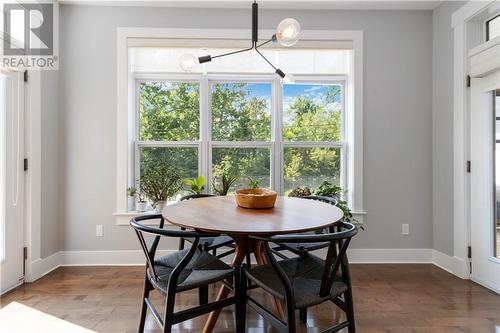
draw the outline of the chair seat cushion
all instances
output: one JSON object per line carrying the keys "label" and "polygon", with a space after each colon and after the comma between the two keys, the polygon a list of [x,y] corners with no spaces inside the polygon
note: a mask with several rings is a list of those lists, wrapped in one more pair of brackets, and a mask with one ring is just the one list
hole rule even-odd
{"label": "chair seat cushion", "polygon": [[[319,304],[327,300],[332,300],[339,296],[347,290],[347,285],[338,277],[333,281],[330,294],[322,297],[319,294],[324,266],[324,260],[311,254],[306,254],[302,256],[285,260],[278,262],[291,282],[295,299],[294,307],[298,309],[307,307]],[[274,296],[284,300],[285,298],[285,288],[278,275],[278,274],[270,264],[259,266],[247,270],[247,276],[262,288]]]}
{"label": "chair seat cushion", "polygon": [[[179,276],[177,286],[177,291],[183,291],[192,289],[207,285],[224,279],[233,275],[233,269],[228,265],[216,257],[211,255],[205,251],[197,250],[193,257],[186,267]],[[173,270],[180,262],[189,251],[189,249],[185,249],[162,257],[154,261],[154,268],[159,280],[154,282],[148,271],[148,276],[152,284],[163,293],[167,293],[168,284],[168,280]]]}
{"label": "chair seat cushion", "polygon": [[[230,245],[234,243],[234,240],[230,237],[226,235],[221,235],[223,236],[211,237],[201,237],[199,241],[199,244],[203,246],[208,250],[216,249],[217,248]],[[195,240],[192,238],[186,238],[185,240],[191,243]]]}
{"label": "chair seat cushion", "polygon": [[279,245],[285,249],[295,253],[301,253],[305,252],[318,250],[329,246],[329,242],[316,242],[312,243],[280,243]]}
{"label": "chair seat cushion", "polygon": [[[280,243],[279,246],[280,248],[291,251],[292,252],[297,254],[301,254],[305,252],[318,250],[319,249],[325,248],[329,246],[329,242],[313,242],[309,243]],[[320,234],[324,232],[324,230],[323,229],[319,229],[314,231],[302,233],[299,235],[309,235]]]}

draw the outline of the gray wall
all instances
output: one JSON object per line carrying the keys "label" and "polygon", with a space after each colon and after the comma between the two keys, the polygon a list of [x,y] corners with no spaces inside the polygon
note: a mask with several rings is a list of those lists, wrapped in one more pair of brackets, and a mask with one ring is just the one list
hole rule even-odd
{"label": "gray wall", "polygon": [[60,147],[64,132],[61,129],[61,116],[59,106],[59,73],[55,71],[41,71],[41,110],[42,114],[41,123],[41,230],[40,239],[41,249],[41,259],[62,250],[62,225],[60,217],[61,209],[61,199],[63,196],[60,190],[60,186],[63,176],[60,166]]}
{"label": "gray wall", "polygon": [[451,14],[465,3],[463,2],[443,2],[433,13],[433,67],[432,125],[433,189],[433,248],[446,254],[453,255],[453,130],[453,32],[451,26]]}
{"label": "gray wall", "polygon": [[[432,248],[432,153],[431,149],[432,45],[432,11],[274,11],[270,10],[261,12],[260,23],[262,28],[273,29],[281,19],[288,16],[298,18],[304,29],[360,29],[364,31],[364,119],[364,200],[367,213],[367,227],[354,242],[354,248]],[[62,175],[60,198],[61,223],[65,226],[61,236],[63,250],[105,250],[138,249],[137,242],[128,227],[116,226],[112,214],[115,209],[116,66],[116,27],[229,28],[249,28],[249,10],[147,8],[61,5],[60,26],[61,65],[59,73],[61,114],[59,140],[63,145],[60,158]],[[104,224],[105,238],[95,238],[95,224]],[[401,223],[410,223],[410,236],[401,236]]]}

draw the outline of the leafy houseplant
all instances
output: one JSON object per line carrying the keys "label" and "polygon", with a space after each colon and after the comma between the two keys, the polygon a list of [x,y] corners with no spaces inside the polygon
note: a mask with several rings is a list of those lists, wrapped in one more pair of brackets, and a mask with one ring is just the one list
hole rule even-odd
{"label": "leafy houseplant", "polygon": [[198,194],[202,193],[205,187],[205,178],[202,174],[197,178],[191,178],[183,179],[183,184],[190,187],[190,191],[194,193],[194,194]]}
{"label": "leafy houseplant", "polygon": [[138,193],[138,200],[136,204],[136,210],[139,212],[145,212],[147,203],[145,195],[141,187],[140,191]]}
{"label": "leafy houseplant", "polygon": [[166,204],[168,198],[174,196],[182,187],[181,177],[178,170],[170,167],[164,163],[154,165],[149,165],[149,167],[142,170],[140,179],[141,183],[141,189],[147,198],[154,204],[156,212],[159,214]]}
{"label": "leafy houseplant", "polygon": [[237,181],[238,177],[234,175],[223,173],[220,177],[220,188],[215,182],[215,180],[212,185],[215,193],[220,196],[226,196],[229,191],[232,185]]}
{"label": "leafy houseplant", "polygon": [[137,194],[137,189],[134,187],[128,187],[127,190],[128,202],[127,200],[128,206],[128,211],[134,211],[136,208],[135,202]]}
{"label": "leafy houseplant", "polygon": [[212,185],[214,193],[220,196],[225,196],[229,191],[232,185],[238,180],[237,171],[232,161],[231,157],[225,156],[220,163],[214,166],[213,171],[213,178]]}
{"label": "leafy houseplant", "polygon": [[[343,211],[344,216],[343,220],[357,225],[360,229],[364,230],[363,226],[358,220],[354,218],[350,209],[346,201],[341,199],[345,191],[341,187],[337,185],[332,184],[325,180],[315,192],[314,190],[314,195],[329,197],[336,199],[337,203],[336,206]],[[307,187],[297,187],[291,191],[288,195],[290,197],[299,197],[311,195],[311,190]]]}
{"label": "leafy houseplant", "polygon": [[299,197],[308,196],[312,194],[310,188],[306,187],[296,187],[287,195],[290,197]]}
{"label": "leafy houseplant", "polygon": [[249,181],[247,186],[251,189],[255,189],[259,187],[260,183],[260,181],[258,180],[254,180],[250,178],[249,177]]}
{"label": "leafy houseplant", "polygon": [[364,230],[363,226],[358,220],[353,217],[351,210],[348,206],[347,201],[343,200],[342,198],[345,191],[341,187],[337,185],[332,184],[325,180],[318,189],[314,193],[315,195],[322,196],[331,197],[337,200],[336,206],[343,211],[344,215],[343,220],[357,225],[360,229]]}

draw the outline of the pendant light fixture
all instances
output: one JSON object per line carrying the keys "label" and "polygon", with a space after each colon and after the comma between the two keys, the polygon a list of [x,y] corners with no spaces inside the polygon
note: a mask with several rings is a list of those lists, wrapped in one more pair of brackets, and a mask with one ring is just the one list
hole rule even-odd
{"label": "pendant light fixture", "polygon": [[251,47],[236,51],[215,55],[208,55],[197,57],[191,54],[187,54],[181,55],[179,59],[180,67],[185,71],[191,71],[196,65],[206,63],[218,58],[254,50],[273,68],[276,74],[280,76],[285,83],[292,83],[293,81],[291,75],[287,75],[279,68],[278,68],[260,52],[259,48],[271,42],[278,42],[281,46],[289,47],[298,42],[301,30],[299,22],[292,18],[287,18],[281,21],[277,28],[276,32],[270,39],[259,44],[258,41],[258,5],[255,0],[252,6],[252,43]]}

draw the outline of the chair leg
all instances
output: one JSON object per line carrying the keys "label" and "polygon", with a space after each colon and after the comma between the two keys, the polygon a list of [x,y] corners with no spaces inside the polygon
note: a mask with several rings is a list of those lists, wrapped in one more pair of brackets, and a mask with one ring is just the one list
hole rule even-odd
{"label": "chair leg", "polygon": [[141,305],[140,321],[139,324],[138,333],[142,333],[144,332],[145,322],[147,311],[147,305],[144,298],[148,298],[151,290],[151,286],[146,274],[144,285],[142,300]]}
{"label": "chair leg", "polygon": [[199,288],[199,304],[202,305],[207,304],[208,302],[208,286],[204,286]]}
{"label": "chair leg", "polygon": [[246,304],[247,300],[246,296],[247,290],[247,279],[245,275],[243,266],[236,269],[235,276],[235,290],[237,299],[236,308],[236,333],[244,333],[246,328]]}
{"label": "chair leg", "polygon": [[185,242],[184,238],[180,237],[182,238],[179,238],[179,250],[183,250],[184,248]]}
{"label": "chair leg", "polygon": [[217,249],[213,249],[212,251],[212,255],[215,256],[217,256]]}
{"label": "chair leg", "polygon": [[295,313],[295,309],[294,309],[293,305],[286,302],[287,314],[287,319],[288,333],[296,333]]}
{"label": "chair leg", "polygon": [[163,332],[166,333],[171,333],[172,327],[172,318],[174,313],[175,299],[175,292],[174,290],[169,288],[170,289],[167,293],[165,304],[164,321],[164,328]]}
{"label": "chair leg", "polygon": [[345,292],[344,297],[346,305],[346,316],[349,323],[348,329],[348,333],[354,333],[356,332],[355,325],[355,321],[354,308],[352,294],[351,288],[350,288]]}
{"label": "chair leg", "polygon": [[307,325],[307,308],[303,308],[299,310],[299,315],[300,319],[304,325]]}

